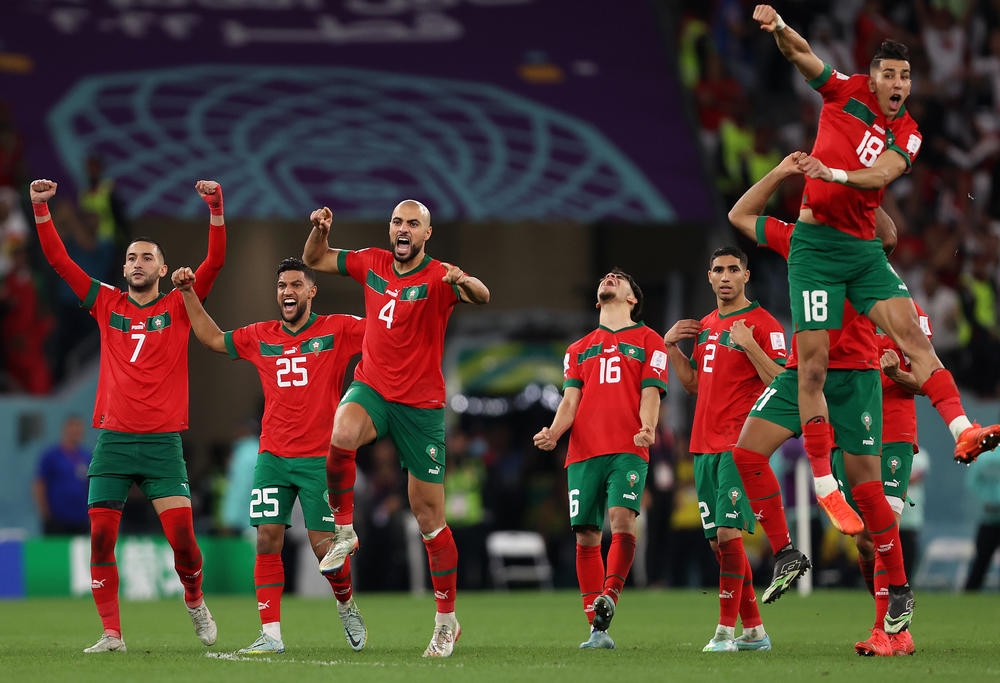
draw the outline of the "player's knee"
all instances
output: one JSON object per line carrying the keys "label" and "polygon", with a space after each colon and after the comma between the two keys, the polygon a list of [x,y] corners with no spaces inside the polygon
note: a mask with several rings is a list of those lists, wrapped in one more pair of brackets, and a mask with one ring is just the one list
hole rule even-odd
{"label": "player's knee", "polygon": [[361,430],[360,426],[347,421],[335,422],[331,438],[331,445],[337,448],[347,450],[357,450]]}
{"label": "player's knee", "polygon": [[284,530],[283,526],[277,525],[262,525],[257,527],[257,533],[256,550],[257,554],[273,554],[280,553],[282,548],[284,535]]}

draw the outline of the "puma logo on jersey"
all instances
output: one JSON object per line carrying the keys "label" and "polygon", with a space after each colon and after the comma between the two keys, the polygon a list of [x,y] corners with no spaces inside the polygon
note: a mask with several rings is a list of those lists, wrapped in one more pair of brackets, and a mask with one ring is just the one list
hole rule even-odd
{"label": "puma logo on jersey", "polygon": [[131,326],[131,329],[136,330],[143,330],[146,328],[145,327],[144,323],[136,323]]}
{"label": "puma logo on jersey", "polygon": [[604,352],[607,353],[612,353],[616,351],[618,347],[608,347],[604,348]]}
{"label": "puma logo on jersey", "polygon": [[717,332],[709,335],[708,340],[713,341],[719,339],[720,335],[721,334]]}
{"label": "puma logo on jersey", "polygon": [[436,475],[440,473],[440,466],[436,466],[438,467],[428,469],[428,474],[431,474]]}
{"label": "puma logo on jersey", "polygon": [[634,501],[637,499],[637,494],[633,492],[629,492],[631,493],[626,493],[622,495],[622,498],[627,500]]}
{"label": "puma logo on jersey", "polygon": [[288,355],[295,354],[297,351],[295,347],[292,348],[284,351],[282,355]]}
{"label": "puma logo on jersey", "polygon": [[393,297],[398,297],[399,293],[399,290],[394,290],[386,288],[385,293]]}

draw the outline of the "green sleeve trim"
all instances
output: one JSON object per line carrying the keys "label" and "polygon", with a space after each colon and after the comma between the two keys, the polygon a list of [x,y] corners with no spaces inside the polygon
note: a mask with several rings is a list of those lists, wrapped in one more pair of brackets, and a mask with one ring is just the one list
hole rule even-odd
{"label": "green sleeve trim", "polygon": [[571,378],[564,381],[563,388],[563,392],[568,388],[575,388],[582,389],[584,384],[582,380],[576,379]]}
{"label": "green sleeve trim", "polygon": [[80,303],[81,307],[88,310],[92,308],[95,303],[101,284],[98,280],[91,278],[91,285],[85,298]]}
{"label": "green sleeve trim", "polygon": [[690,363],[691,368],[697,370],[697,363],[693,355],[692,356],[689,360],[689,365]]}
{"label": "green sleeve trim", "polygon": [[649,387],[655,387],[659,389],[661,393],[665,394],[667,390],[667,384],[663,380],[655,378],[647,378],[642,380],[640,385],[642,389]]}
{"label": "green sleeve trim", "polygon": [[452,287],[455,293],[458,302],[463,303],[465,302],[463,298],[462,297],[461,292],[458,286],[454,284],[453,283]]}
{"label": "green sleeve trim", "polygon": [[347,250],[339,250],[337,257],[337,268],[339,273],[343,275],[349,275],[347,267]]}
{"label": "green sleeve trim", "polygon": [[902,148],[897,145],[893,144],[887,148],[898,153],[903,157],[906,162],[908,170],[911,166],[912,162],[909,156]]}
{"label": "green sleeve trim", "polygon": [[824,64],[824,68],[820,75],[808,81],[807,84],[814,89],[818,89],[824,85],[831,77],[833,69],[830,64]]}
{"label": "green sleeve trim", "polygon": [[756,218],[755,227],[757,245],[761,246],[768,246],[766,238],[766,226],[767,216],[761,215]]}
{"label": "green sleeve trim", "polygon": [[231,359],[239,359],[240,357],[233,341],[233,331],[224,332],[224,341],[228,354]]}

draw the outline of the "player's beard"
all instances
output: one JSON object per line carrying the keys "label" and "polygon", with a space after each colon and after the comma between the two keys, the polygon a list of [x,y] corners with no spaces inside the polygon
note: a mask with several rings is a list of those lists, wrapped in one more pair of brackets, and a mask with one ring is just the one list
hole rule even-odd
{"label": "player's beard", "polygon": [[409,246],[409,250],[406,256],[400,256],[397,251],[396,243],[394,243],[392,252],[395,261],[401,264],[406,264],[412,262],[422,250],[423,242],[416,243],[411,236]]}
{"label": "player's beard", "polygon": [[303,300],[298,302],[294,310],[290,315],[286,314],[283,307],[280,308],[282,320],[287,323],[292,324],[296,324],[301,321],[304,316],[306,311],[307,301]]}
{"label": "player's beard", "polygon": [[610,302],[614,300],[616,296],[616,292],[614,290],[610,290],[602,289],[598,294],[598,298],[600,303],[605,304]]}
{"label": "player's beard", "polygon": [[128,287],[130,291],[138,294],[147,293],[158,287],[158,283],[160,278],[158,274],[154,272],[145,276],[137,282],[131,275],[127,278]]}

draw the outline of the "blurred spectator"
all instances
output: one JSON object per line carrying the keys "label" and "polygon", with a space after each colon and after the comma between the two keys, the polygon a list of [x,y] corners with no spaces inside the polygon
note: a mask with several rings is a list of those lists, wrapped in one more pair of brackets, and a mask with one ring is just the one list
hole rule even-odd
{"label": "blurred spectator", "polygon": [[6,276],[13,266],[13,252],[24,245],[29,234],[28,223],[21,209],[17,192],[11,187],[0,186],[0,279]]}
{"label": "blurred spectator", "polygon": [[934,347],[939,358],[946,367],[954,369],[960,366],[959,324],[962,318],[959,297],[955,290],[943,284],[937,271],[931,268],[925,271],[919,288],[910,287],[914,297],[929,317],[934,330]]}
{"label": "blurred spectator", "polygon": [[253,487],[253,476],[259,450],[259,437],[257,433],[257,423],[248,421],[241,427],[233,444],[226,471],[226,485],[219,508],[219,520],[224,531],[231,533],[243,533],[251,528],[249,516],[251,491]]}
{"label": "blurred spectator", "polygon": [[976,591],[980,589],[996,549],[1000,546],[1000,452],[992,451],[981,455],[969,469],[968,485],[978,505],[978,525],[976,535],[976,555],[970,567],[965,590]]}
{"label": "blurred spectator", "polygon": [[[916,576],[918,559],[920,555],[920,533],[924,526],[925,520],[925,503],[926,499],[925,480],[929,470],[930,463],[928,455],[923,449],[916,451],[913,458],[906,501],[910,504],[905,506],[900,520],[899,529],[905,572],[908,577]],[[937,342],[937,327],[934,327],[935,343]]]}
{"label": "blurred spectator", "polygon": [[458,574],[459,588],[480,589],[485,587],[487,563],[485,539],[489,529],[483,494],[485,482],[485,472],[481,458],[486,449],[485,439],[471,439],[462,429],[455,429],[447,438],[446,454],[448,471],[445,481],[446,515],[458,548],[462,563],[462,569]]}
{"label": "blurred spectator", "polygon": [[688,440],[684,439],[677,449],[679,456],[676,466],[675,505],[672,517],[673,523],[673,542],[670,547],[671,566],[670,571],[670,585],[675,587],[696,586],[710,586],[718,583],[718,565],[709,545],[705,540],[702,518],[694,482],[694,457],[687,451]]}
{"label": "blurred spectator", "polygon": [[357,571],[351,570],[361,588],[383,590],[402,590],[408,588],[405,516],[409,514],[406,493],[406,484],[395,448],[390,439],[382,439],[375,442],[370,448],[370,468],[367,473],[367,491],[362,495],[356,490],[356,509],[363,514],[355,514],[355,524],[363,525],[364,531],[359,531],[359,537],[364,538],[366,551],[357,555]]}
{"label": "blurred spectator", "polygon": [[0,100],[0,187],[17,187],[21,186],[24,175],[22,168],[24,149],[23,139],[14,126],[12,113],[9,104],[5,101]]}
{"label": "blurred spectator", "polygon": [[99,157],[91,156],[86,160],[87,178],[87,185],[80,194],[78,201],[81,210],[93,213],[97,218],[97,227],[96,236],[99,241],[111,245],[115,252],[124,250],[127,245],[128,231],[123,205],[114,189],[114,180],[103,176],[103,165]]}
{"label": "blurred spectator", "polygon": [[674,440],[666,414],[667,402],[663,400],[660,419],[655,442],[649,451],[650,461],[647,479],[647,495],[643,496],[644,509],[643,514],[646,518],[647,570],[648,584],[660,586],[667,585],[669,579],[668,575],[672,530],[675,479],[674,470]]}
{"label": "blurred spectator", "polygon": [[998,325],[998,307],[996,273],[996,257],[982,248],[972,255],[971,269],[960,277],[960,293],[964,322],[960,325],[959,339],[968,352],[972,371],[965,376],[965,383],[981,395],[996,395],[1000,373],[1000,329]]}
{"label": "blurred spectator", "polygon": [[26,248],[23,244],[12,252],[12,269],[0,283],[0,326],[3,372],[12,390],[39,395],[48,393],[52,387],[52,374],[48,359],[44,353],[45,343],[54,326],[53,321],[40,304],[37,289],[28,265]]}
{"label": "blurred spectator", "polygon": [[83,420],[77,416],[71,416],[65,421],[60,442],[50,447],[42,453],[33,487],[33,494],[38,511],[43,523],[44,534],[89,534],[90,528],[88,513],[88,469],[91,459],[91,451],[82,445],[85,427]]}

